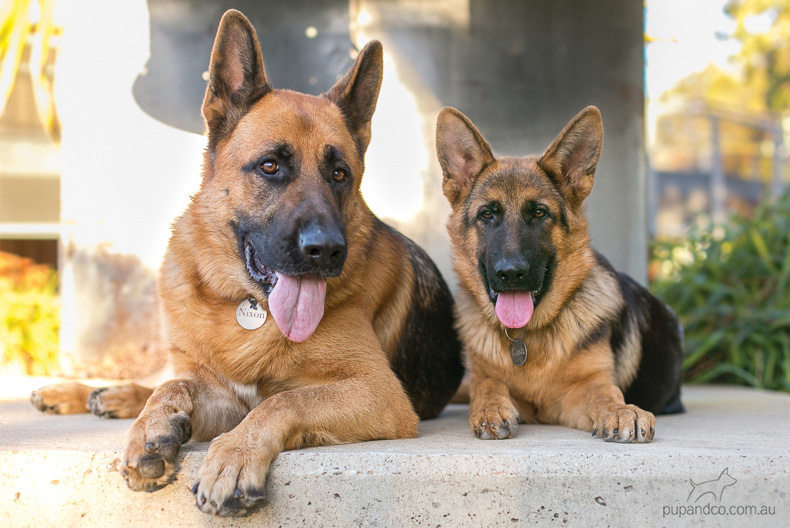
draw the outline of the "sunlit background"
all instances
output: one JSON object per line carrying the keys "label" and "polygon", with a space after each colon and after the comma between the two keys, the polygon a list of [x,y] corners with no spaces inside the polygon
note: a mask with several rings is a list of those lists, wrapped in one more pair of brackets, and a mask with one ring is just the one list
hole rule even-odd
{"label": "sunlit background", "polygon": [[[191,72],[194,82],[182,85],[184,65],[151,56],[173,33],[193,31],[196,11],[217,22],[222,11],[210,3],[85,0],[2,0],[0,7],[0,327],[1,372],[91,374],[127,377],[156,362],[159,345],[155,326],[154,279],[169,236],[169,226],[199,185],[204,141],[196,111],[186,120],[175,110],[201,94],[206,67]],[[790,5],[782,0],[647,0],[644,7],[644,117],[642,130],[604,112],[605,130],[632,130],[634,148],[609,134],[602,165],[611,166],[625,150],[638,157],[634,186],[644,201],[625,208],[630,217],[619,217],[618,184],[597,181],[591,212],[594,220],[637,226],[621,240],[609,240],[606,228],[593,225],[594,243],[611,248],[627,247],[613,260],[643,281],[677,280],[679,266],[693,262],[698,245],[683,244],[701,230],[722,241],[728,232],[723,226],[735,213],[750,218],[761,205],[779,197],[790,178],[787,147],[790,134]],[[325,71],[342,74],[370,38],[383,40],[385,51],[384,81],[374,121],[362,192],[375,213],[424,244],[450,282],[454,284],[444,225],[448,209],[440,192],[433,140],[434,117],[444,103],[415,60],[442,61],[415,47],[398,32],[419,18],[421,32],[431,37],[469,33],[475,11],[508,4],[467,0],[438,0],[434,2],[349,0],[333,18],[295,23],[283,42],[312,41],[334,59],[323,72],[300,72],[303,89],[326,86]],[[564,114],[523,123],[525,142],[511,140],[511,129],[484,124],[483,133],[509,154],[532,153],[573,116]],[[754,253],[780,259],[767,268],[790,275],[790,260],[760,237]],[[774,363],[786,362],[784,384],[790,372],[790,338],[778,346]],[[642,105],[623,84],[610,87],[627,104]],[[107,356],[107,341],[134,343],[125,351]],[[207,67],[208,49],[196,44],[192,60]],[[153,26],[154,15],[183,22],[183,27]],[[506,52],[516,59],[527,53],[516,38]],[[455,76],[457,93],[468,89],[467,79]],[[779,277],[781,303],[786,302],[785,280]],[[733,253],[736,242],[725,241],[725,252]],[[346,48],[336,49],[346,34],[351,39]],[[574,1],[561,12],[574,17]],[[707,342],[692,341],[692,354]],[[512,27],[507,12],[497,14]]]}
{"label": "sunlit background", "polygon": [[710,216],[721,222],[731,210],[752,207],[762,199],[766,190],[778,194],[788,178],[786,139],[790,129],[786,115],[790,83],[790,31],[786,2],[669,0],[646,2],[646,45],[647,147],[650,163],[652,188],[649,196],[653,234],[682,236],[691,222],[706,222]]}

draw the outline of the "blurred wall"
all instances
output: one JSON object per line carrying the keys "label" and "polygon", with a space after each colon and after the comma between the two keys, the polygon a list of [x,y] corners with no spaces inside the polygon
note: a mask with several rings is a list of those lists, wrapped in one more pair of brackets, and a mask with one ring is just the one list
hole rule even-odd
{"label": "blurred wall", "polygon": [[[274,86],[321,94],[352,64],[357,48],[373,37],[382,40],[385,50],[385,78],[374,121],[363,191],[372,210],[427,248],[450,283],[455,285],[444,223],[449,210],[441,193],[441,176],[434,150],[435,117],[440,107],[451,104],[470,116],[499,154],[516,155],[541,152],[579,110],[593,103],[604,113],[605,145],[588,208],[594,244],[618,266],[644,282],[646,264],[645,177],[643,162],[643,4],[627,0],[586,1],[582,0],[431,0],[314,0],[220,1],[198,0],[129,0],[122,2],[63,0],[65,32],[55,85],[63,124],[62,219],[64,225],[62,270],[64,314],[62,344],[72,370],[77,373],[138,375],[128,368],[120,374],[95,368],[97,357],[127,354],[134,332],[121,334],[110,331],[130,313],[123,306],[139,307],[166,247],[170,223],[198,187],[203,142],[200,109],[211,46],[221,13],[230,6],[242,10],[258,29],[269,79]],[[126,268],[136,262],[133,282],[106,264],[119,253]],[[155,314],[155,305],[146,305],[145,313]]]}
{"label": "blurred wall", "polygon": [[65,0],[59,3],[64,30],[55,83],[56,101],[62,124],[61,165],[61,248],[60,266],[62,314],[61,338],[62,366],[64,374],[115,377],[136,377],[162,364],[156,338],[155,273],[166,247],[171,221],[180,213],[199,184],[204,138],[164,124],[142,111],[133,96],[132,87],[150,55],[149,16],[146,1]]}

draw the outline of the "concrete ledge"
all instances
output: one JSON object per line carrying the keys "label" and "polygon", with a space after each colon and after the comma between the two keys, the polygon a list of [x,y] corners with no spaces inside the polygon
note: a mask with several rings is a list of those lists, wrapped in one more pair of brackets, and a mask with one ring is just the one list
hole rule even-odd
{"label": "concrete ledge", "polygon": [[[350,526],[517,526],[540,523],[557,525],[662,526],[782,526],[790,513],[790,449],[790,399],[788,395],[731,387],[687,387],[684,392],[686,415],[658,417],[656,441],[647,445],[617,445],[590,438],[588,433],[555,426],[520,426],[516,439],[484,442],[473,437],[466,424],[468,408],[459,405],[449,407],[439,419],[422,423],[418,440],[384,441],[283,452],[273,464],[268,483],[269,504],[251,517],[236,519],[213,518],[197,511],[189,487],[209,444],[190,442],[182,448],[180,473],[174,484],[154,493],[135,493],[128,490],[117,470],[121,462],[123,439],[130,420],[102,420],[90,415],[44,416],[23,400],[0,403],[0,516],[5,526]],[[720,490],[720,502],[711,493],[694,502],[690,480],[713,488],[724,469],[737,482]]]}

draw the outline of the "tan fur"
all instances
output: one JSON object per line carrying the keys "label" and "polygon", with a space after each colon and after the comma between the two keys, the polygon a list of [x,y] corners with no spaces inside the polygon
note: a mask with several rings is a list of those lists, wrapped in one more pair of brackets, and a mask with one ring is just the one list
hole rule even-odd
{"label": "tan fur", "polygon": [[43,412],[51,414],[75,414],[88,412],[87,402],[90,395],[96,388],[82,384],[71,382],[43,386],[31,394],[31,402],[33,406]]}
{"label": "tan fur", "polygon": [[[455,109],[444,109],[440,115],[437,130],[438,153],[445,175],[443,187],[453,209],[447,224],[453,247],[454,265],[461,287],[456,296],[457,325],[470,368],[470,427],[481,438],[509,438],[517,422],[559,424],[596,433],[620,441],[651,441],[655,420],[652,414],[625,404],[621,388],[634,379],[639,360],[638,335],[628,335],[622,362],[616,366],[607,335],[588,344],[584,341],[624,307],[615,277],[600,267],[590,246],[582,202],[592,189],[594,167],[600,154],[601,122],[597,109],[582,111],[541,156],[495,158],[484,139],[467,118]],[[538,200],[559,212],[561,201],[567,205],[568,230],[555,221],[550,230],[557,266],[550,286],[524,329],[509,330],[510,338],[522,338],[528,350],[526,364],[516,367],[510,359],[510,344],[480,275],[478,256],[482,243],[475,228],[464,225],[466,214],[494,201],[516,216],[528,200]],[[510,185],[511,180],[487,186],[486,181],[494,175],[505,173],[534,174],[528,184]],[[477,187],[486,189],[485,196],[472,192]],[[512,221],[507,212],[501,222]]]}
{"label": "tan fur", "polygon": [[138,416],[153,391],[149,388],[135,383],[129,383],[100,388],[73,382],[66,382],[47,386],[34,391],[31,396],[31,402],[38,410],[51,414],[72,414],[85,413],[90,411],[101,417],[112,418],[133,418]]}

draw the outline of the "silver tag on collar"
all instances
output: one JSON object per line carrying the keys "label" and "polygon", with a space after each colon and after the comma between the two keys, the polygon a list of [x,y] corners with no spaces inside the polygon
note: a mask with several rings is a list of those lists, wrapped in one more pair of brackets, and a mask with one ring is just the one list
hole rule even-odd
{"label": "silver tag on collar", "polygon": [[261,327],[266,321],[268,315],[266,310],[259,306],[257,300],[253,298],[249,298],[242,301],[238,306],[236,310],[236,320],[241,327],[247,330],[255,330]]}
{"label": "silver tag on collar", "polygon": [[510,344],[510,353],[512,362],[515,366],[519,367],[525,364],[527,357],[527,349],[525,344],[523,340],[519,338],[515,338]]}

